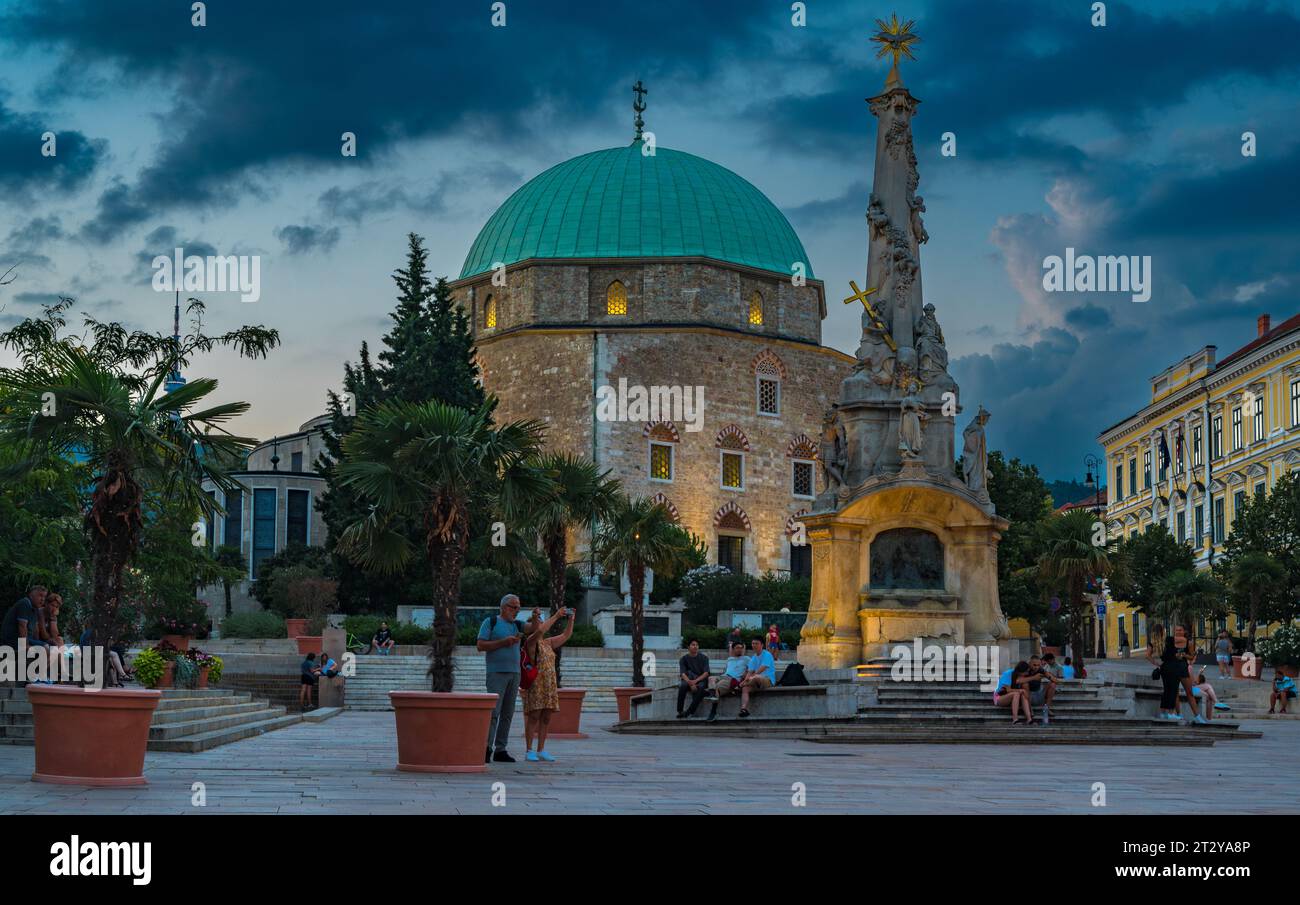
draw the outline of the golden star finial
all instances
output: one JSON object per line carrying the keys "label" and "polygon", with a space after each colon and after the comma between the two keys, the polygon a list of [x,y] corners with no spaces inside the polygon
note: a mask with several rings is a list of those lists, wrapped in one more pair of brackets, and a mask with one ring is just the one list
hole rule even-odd
{"label": "golden star finial", "polygon": [[881,45],[877,55],[877,59],[892,53],[893,62],[885,87],[890,88],[901,86],[901,79],[898,73],[899,56],[915,61],[910,45],[921,42],[919,36],[911,31],[916,21],[910,19],[900,24],[896,13],[892,13],[889,22],[877,18],[876,23],[880,30],[870,40]]}

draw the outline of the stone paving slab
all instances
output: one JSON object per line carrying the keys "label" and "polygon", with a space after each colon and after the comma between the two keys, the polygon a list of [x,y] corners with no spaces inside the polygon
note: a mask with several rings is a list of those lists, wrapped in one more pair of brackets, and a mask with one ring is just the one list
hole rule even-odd
{"label": "stone paving slab", "polygon": [[[1221,742],[1211,748],[1170,749],[1092,746],[842,745],[830,757],[800,740],[621,735],[603,731],[601,715],[583,723],[590,739],[548,743],[558,763],[524,763],[522,737],[512,744],[519,764],[492,764],[484,774],[449,775],[397,773],[394,718],[392,713],[346,712],[324,723],[305,723],[197,754],[150,752],[146,757],[147,787],[92,789],[31,783],[33,748],[0,745],[0,813],[209,813],[421,813],[710,814],[755,812],[882,813],[1099,812],[1166,813],[1172,805],[1203,813],[1300,813],[1300,784],[1266,781],[1278,764],[1293,764],[1300,741],[1300,723],[1244,721],[1242,727],[1264,732],[1262,739]],[[1106,783],[1107,808],[1090,805],[1094,782]],[[207,806],[191,805],[195,781],[205,784]],[[794,783],[806,786],[806,807],[791,805]],[[506,806],[493,807],[494,783],[505,783]]]}

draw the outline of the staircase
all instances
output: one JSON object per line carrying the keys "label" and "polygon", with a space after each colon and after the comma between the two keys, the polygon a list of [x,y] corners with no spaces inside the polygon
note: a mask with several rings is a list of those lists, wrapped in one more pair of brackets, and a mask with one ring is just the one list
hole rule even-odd
{"label": "staircase", "polygon": [[[250,694],[212,688],[208,689],[165,689],[152,718],[149,735],[148,750],[195,753],[298,723],[303,718],[298,714],[286,714],[286,708],[253,699]],[[24,688],[0,688],[0,744],[31,745],[34,741],[34,727],[31,707]]]}
{"label": "staircase", "polygon": [[979,682],[942,682],[871,680],[860,683],[860,700],[877,701],[859,707],[857,718],[793,720],[789,718],[763,720],[761,695],[756,698],[750,719],[722,719],[712,723],[694,720],[647,720],[619,724],[617,731],[639,734],[693,734],[777,738],[797,738],[817,743],[862,744],[1029,744],[1183,746],[1212,746],[1216,741],[1259,738],[1263,733],[1239,729],[1239,723],[1216,719],[1208,726],[1166,723],[1134,718],[1102,701],[1095,688],[1082,683],[1068,686],[1056,694],[1052,709],[1055,714],[1048,725],[1010,726],[1010,710],[993,707],[990,693],[979,689]]}
{"label": "staircase", "polygon": [[[351,710],[392,710],[387,692],[394,690],[428,691],[430,687],[427,675],[428,661],[424,656],[381,656],[367,655],[356,658],[356,675],[346,680],[345,708]],[[566,651],[559,665],[563,687],[588,689],[582,706],[585,713],[615,713],[617,708],[612,688],[631,685],[630,653],[625,657],[585,657],[573,651]],[[472,652],[458,653],[453,656],[455,691],[485,692],[485,662],[482,654]],[[671,684],[672,677],[646,680],[649,686]],[[676,670],[675,661],[670,668]]]}

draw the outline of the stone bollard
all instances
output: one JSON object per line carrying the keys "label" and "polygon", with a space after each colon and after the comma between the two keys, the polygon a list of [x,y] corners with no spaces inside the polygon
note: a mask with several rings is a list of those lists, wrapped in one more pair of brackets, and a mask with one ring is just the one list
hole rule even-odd
{"label": "stone bollard", "polygon": [[[318,703],[320,707],[344,707],[346,678],[341,674],[334,678],[321,678],[318,687]],[[343,629],[330,627],[323,630],[322,637],[322,650],[339,664],[340,670],[345,666],[344,653],[345,655],[346,634]]]}

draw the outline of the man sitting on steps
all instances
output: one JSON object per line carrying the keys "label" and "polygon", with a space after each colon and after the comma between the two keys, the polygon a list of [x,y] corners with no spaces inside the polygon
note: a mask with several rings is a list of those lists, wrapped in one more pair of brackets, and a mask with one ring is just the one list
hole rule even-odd
{"label": "man sitting on steps", "polygon": [[730,646],[730,655],[723,674],[718,680],[716,685],[710,714],[706,720],[711,721],[716,719],[719,701],[724,697],[736,692],[739,688],[748,671],[748,659],[744,654],[744,645],[739,641],[735,641]]}
{"label": "man sitting on steps", "polygon": [[751,694],[761,692],[775,685],[775,660],[772,653],[764,648],[762,637],[757,637],[752,640],[753,655],[749,659],[747,675],[741,685],[741,706],[738,716],[744,718],[749,716],[748,703]]}
{"label": "man sitting on steps", "polygon": [[[677,719],[693,717],[708,691],[709,663],[707,656],[700,653],[698,640],[692,639],[688,646],[688,653],[680,659],[680,678],[677,697]],[[693,698],[689,710],[683,711],[685,698],[689,692]]]}

